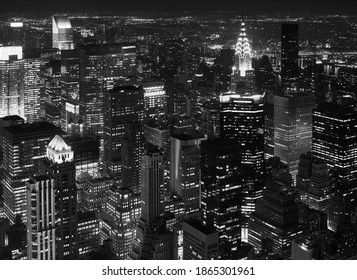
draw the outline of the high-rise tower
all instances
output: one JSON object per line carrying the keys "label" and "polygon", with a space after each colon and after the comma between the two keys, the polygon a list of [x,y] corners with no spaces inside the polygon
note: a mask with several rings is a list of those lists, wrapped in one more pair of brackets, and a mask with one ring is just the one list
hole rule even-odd
{"label": "high-rise tower", "polygon": [[281,65],[282,87],[284,92],[289,92],[293,91],[297,89],[297,81],[299,76],[298,57],[299,46],[298,35],[298,24],[294,23],[283,23],[281,27]]}
{"label": "high-rise tower", "polygon": [[255,212],[253,212],[249,221],[249,232],[248,239],[249,243],[253,245],[256,250],[261,250],[263,239],[270,239],[273,243],[273,252],[286,259],[290,258],[291,254],[291,241],[301,235],[302,231],[299,222],[299,215],[297,203],[295,201],[294,196],[288,193],[278,183],[270,182],[264,191],[263,198],[257,203]]}
{"label": "high-rise tower", "polygon": [[242,14],[242,18],[239,36],[236,43],[235,48],[235,63],[233,67],[233,73],[232,77],[231,90],[235,91],[238,82],[245,82],[249,87],[253,86],[254,71],[252,67],[252,61],[251,46],[246,34],[246,26],[244,21],[244,17]]}
{"label": "high-rise tower", "polygon": [[54,179],[49,176],[43,175],[39,175],[31,178],[27,184],[27,210],[29,219],[27,221],[27,255],[28,259],[47,260],[52,260],[56,259],[56,223],[55,200],[55,184]]}
{"label": "high-rise tower", "polygon": [[[125,135],[125,128],[129,128],[129,135],[132,141],[139,142],[142,134],[142,125],[144,110],[144,92],[141,86],[135,85],[117,87],[106,92],[104,98],[104,156],[103,161],[105,169],[108,175],[112,176],[121,181],[122,159],[122,148],[123,138]],[[141,155],[137,154],[137,160],[142,155],[141,150],[136,149]],[[140,169],[140,164],[137,164],[138,170]]]}
{"label": "high-rise tower", "polygon": [[357,189],[356,185],[357,179],[357,112],[350,108],[331,103],[322,103],[313,112],[312,153],[315,158],[325,161],[336,177],[337,182],[337,191],[344,196],[348,195],[352,195],[356,196]]}
{"label": "high-rise tower", "polygon": [[39,171],[41,159],[46,155],[46,146],[51,139],[57,134],[62,134],[61,129],[47,122],[39,122],[41,123],[22,124],[5,127],[3,130],[2,149],[3,153],[3,174],[2,181],[4,193],[3,192],[5,216],[14,224],[16,215],[21,215],[24,222],[26,222],[27,211],[26,210],[26,187],[25,183],[28,179]]}
{"label": "high-rise tower", "polygon": [[90,133],[103,135],[103,103],[103,99],[105,92],[112,89],[118,85],[131,83],[135,81],[136,77],[136,46],[131,44],[121,43],[122,44],[104,45],[89,45],[84,47],[80,50],[79,65],[80,86],[79,87],[79,100],[84,106],[84,130]]}
{"label": "high-rise tower", "polygon": [[43,161],[44,172],[53,177],[55,181],[55,194],[56,228],[57,226],[56,237],[57,246],[56,253],[56,259],[73,259],[78,255],[77,240],[77,191],[75,181],[75,169],[74,154],[70,146],[65,142],[61,136],[56,135],[48,145],[46,157]]}
{"label": "high-rise tower", "polygon": [[57,48],[60,50],[65,50],[74,49],[73,36],[73,29],[70,21],[68,17],[66,16],[53,16],[52,19],[52,46],[53,48]]}
{"label": "high-rise tower", "polygon": [[199,139],[193,137],[185,134],[180,134],[171,136],[171,169],[170,173],[171,177],[171,190],[174,195],[181,197],[184,203],[186,216],[198,217],[200,208],[200,158]]}
{"label": "high-rise tower", "polygon": [[201,143],[201,198],[202,220],[205,225],[213,228],[219,233],[219,258],[225,259],[229,259],[233,251],[236,251],[241,239],[242,213],[242,192],[241,163],[240,159],[241,151],[241,146],[233,140],[210,139]]}
{"label": "high-rise tower", "polygon": [[261,197],[264,184],[264,131],[264,109],[263,105],[264,99],[264,95],[252,93],[248,91],[241,94],[231,94],[233,93],[222,94],[220,98],[221,106],[220,122],[221,128],[221,138],[228,140],[235,140],[241,147],[240,158],[242,171],[244,172],[243,181],[242,180],[243,188],[242,195],[243,199],[242,206],[242,212],[244,220],[242,232],[242,238],[246,241],[247,232],[246,234],[247,219],[254,210],[256,201]]}
{"label": "high-rise tower", "polygon": [[294,95],[274,95],[274,122],[275,126],[274,133],[274,156],[278,157],[291,168],[290,170],[295,182],[296,180],[296,175],[298,171],[298,165],[300,156],[302,153],[306,153],[311,150],[312,132],[312,111],[314,104],[314,96],[307,94],[299,94]]}
{"label": "high-rise tower", "polygon": [[25,118],[24,105],[24,65],[22,59],[22,47],[14,46],[9,46],[7,47],[0,47],[0,85],[1,83],[0,92],[0,117],[12,115],[18,115],[23,118]]}

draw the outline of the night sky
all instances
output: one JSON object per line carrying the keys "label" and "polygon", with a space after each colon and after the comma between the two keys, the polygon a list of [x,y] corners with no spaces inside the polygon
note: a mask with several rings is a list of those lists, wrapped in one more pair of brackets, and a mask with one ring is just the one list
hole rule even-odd
{"label": "night sky", "polygon": [[334,14],[344,14],[357,15],[357,9],[354,8],[356,2],[353,0],[340,0],[336,1],[322,0],[302,0],[298,1],[294,0],[248,0],[244,1],[230,0],[178,0],[174,1],[170,0],[99,0],[95,1],[75,0],[18,0],[14,1],[8,0],[3,0],[1,4],[1,11],[48,11],[52,12],[59,11],[99,11],[108,10],[113,11],[148,10],[174,10],[178,11],[183,10],[240,10],[244,3],[247,14],[265,14],[288,13]]}

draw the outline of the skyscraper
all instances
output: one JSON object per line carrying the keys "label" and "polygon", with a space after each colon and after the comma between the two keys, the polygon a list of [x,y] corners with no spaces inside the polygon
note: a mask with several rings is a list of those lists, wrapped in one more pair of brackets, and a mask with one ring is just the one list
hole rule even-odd
{"label": "skyscraper", "polygon": [[246,28],[245,24],[244,19],[242,19],[240,31],[238,39],[236,45],[235,50],[236,60],[235,62],[236,70],[239,71],[239,75],[243,77],[246,75],[246,71],[251,70],[252,70],[251,51],[251,47],[248,39],[246,33]]}
{"label": "skyscraper", "polygon": [[222,69],[221,78],[222,88],[223,92],[229,91],[231,88],[231,82],[232,78],[231,78],[233,70],[232,69],[234,65],[235,61],[235,50],[233,49],[225,48],[221,50],[220,55]]}
{"label": "skyscraper", "polygon": [[157,221],[163,215],[164,209],[164,172],[163,157],[157,147],[147,143],[141,166],[141,196],[142,202],[141,219],[145,221],[149,225]]}
{"label": "skyscraper", "polygon": [[23,22],[22,22],[16,21],[18,22],[10,22],[10,36],[9,40],[8,45],[13,46],[24,46],[24,26]]}
{"label": "skyscraper", "polygon": [[299,158],[302,153],[306,153],[311,150],[312,134],[312,111],[314,104],[314,96],[307,94],[295,94],[297,95],[274,96],[274,122],[275,126],[274,133],[274,156],[278,157],[290,167],[290,171],[295,182],[298,169]]}
{"label": "skyscraper", "polygon": [[41,123],[23,124],[6,127],[3,130],[3,140],[2,144],[3,156],[3,172],[2,183],[4,187],[4,205],[6,217],[14,224],[16,215],[21,215],[24,222],[26,222],[26,187],[25,182],[40,170],[40,160],[46,156],[46,146],[56,134],[61,134],[62,130],[47,122],[39,122]]}
{"label": "skyscraper", "polygon": [[264,95],[254,93],[247,89],[245,94],[225,93],[220,96],[221,110],[220,114],[221,122],[221,129],[220,136],[225,139],[233,139],[238,140],[242,143],[246,144],[256,142],[257,139],[262,137],[264,129]]}
{"label": "skyscraper", "polygon": [[281,26],[281,65],[282,87],[284,92],[289,92],[293,91],[297,89],[297,83],[299,75],[298,58],[299,53],[298,28],[298,24],[294,23],[283,23]]}
{"label": "skyscraper", "polygon": [[246,27],[243,15],[242,18],[239,36],[235,48],[235,63],[232,69],[233,70],[231,86],[230,90],[235,92],[237,87],[237,83],[241,82],[245,82],[248,87],[252,88],[254,81],[254,71],[252,67],[252,61],[251,46],[246,34]]}
{"label": "skyscraper", "polygon": [[226,140],[234,140],[238,142],[241,147],[240,156],[241,167],[243,176],[242,207],[242,212],[244,219],[242,234],[243,241],[247,239],[247,220],[254,209],[256,201],[262,196],[262,192],[264,185],[264,111],[264,95],[257,94],[246,88],[241,88],[242,94],[227,93],[222,94],[220,98],[221,106],[220,121],[221,129],[220,137]]}
{"label": "skyscraper", "polygon": [[123,44],[103,45],[92,45],[84,46],[80,51],[79,63],[80,67],[79,72],[80,77],[79,100],[85,107],[84,122],[84,130],[90,133],[102,135],[103,131],[103,103],[103,99],[106,92],[121,84],[126,84],[135,82],[136,66],[136,49],[135,45],[121,43]]}
{"label": "skyscraper", "polygon": [[22,47],[16,46],[10,46],[8,47],[0,47],[0,85],[1,83],[0,92],[0,117],[12,115],[18,115],[23,118],[25,118],[24,105],[24,65],[22,59]]}
{"label": "skyscraper", "polygon": [[61,51],[61,69],[60,78],[61,114],[61,126],[63,130],[72,135],[77,134],[83,135],[84,131],[84,117],[85,107],[83,102],[79,100],[79,86],[80,82],[79,67],[79,50],[78,49],[74,50],[65,50]]}
{"label": "skyscraper", "polygon": [[125,130],[124,135],[122,139],[122,175],[121,173],[122,181],[122,185],[131,189],[136,193],[140,193],[140,170],[144,147],[143,127],[142,122],[138,121],[133,122],[125,124]]}
{"label": "skyscraper", "polygon": [[31,177],[27,185],[27,216],[29,217],[27,221],[27,259],[48,260],[52,260],[56,259],[56,223],[55,200],[55,183],[53,178],[45,175]]}
{"label": "skyscraper", "polygon": [[166,117],[167,109],[167,96],[166,92],[164,88],[164,82],[144,82],[140,84],[143,86],[144,94],[144,120],[147,121],[150,119],[153,119],[157,121],[162,121]]}
{"label": "skyscraper", "polygon": [[253,245],[258,252],[262,249],[262,243],[264,239],[270,239],[273,243],[273,252],[277,254],[282,258],[287,259],[291,257],[291,241],[299,237],[302,232],[299,222],[299,217],[298,208],[296,203],[294,197],[282,189],[282,186],[277,183],[269,182],[263,194],[263,198],[257,202],[255,212],[252,213],[248,224],[249,229],[248,236],[248,242]]}
{"label": "skyscraper", "polygon": [[215,228],[219,235],[219,258],[224,259],[230,259],[232,251],[236,251],[241,240],[242,215],[241,210],[243,200],[242,197],[243,190],[241,174],[241,146],[236,142],[219,139],[207,140],[201,143],[201,197],[202,219],[204,225]]}
{"label": "skyscraper", "polygon": [[23,60],[24,66],[24,81],[23,79],[24,87],[24,115],[27,122],[34,122],[39,121],[40,117],[40,101],[41,89],[43,85],[41,78],[41,67],[43,63],[39,57],[31,58],[26,58],[26,56]]}
{"label": "skyscraper", "polygon": [[142,159],[141,170],[141,213],[140,218],[136,232],[136,236],[135,245],[131,254],[134,258],[149,259],[172,259],[172,242],[173,234],[163,225],[164,201],[164,172],[163,157],[158,148],[158,147],[148,143],[146,143],[145,152]]}
{"label": "skyscraper", "polygon": [[75,181],[75,169],[74,154],[70,146],[65,142],[61,136],[55,135],[48,145],[47,147],[46,156],[43,160],[43,171],[54,178],[55,184],[55,195],[56,207],[55,205],[57,227],[56,234],[56,259],[74,259],[78,254],[77,225],[78,227],[77,212],[77,191]]}
{"label": "skyscraper", "polygon": [[[136,123],[140,126],[142,124],[144,111],[144,92],[141,86],[135,85],[125,86],[117,87],[105,93],[104,102],[104,149],[103,162],[106,173],[121,181],[122,159],[122,143],[125,132],[125,127]],[[136,131],[140,134],[140,129]],[[139,140],[137,135],[135,139]]]}
{"label": "skyscraper", "polygon": [[171,188],[172,194],[179,196],[183,201],[185,209],[185,216],[198,217],[200,208],[200,158],[199,139],[190,136],[185,134],[179,134],[177,135],[171,136],[171,169],[170,173],[171,179]]}
{"label": "skyscraper", "polygon": [[356,187],[357,177],[357,112],[351,108],[331,103],[322,103],[313,112],[312,153],[314,157],[327,163],[328,167],[332,170],[336,179],[337,187],[337,191],[344,196],[352,196],[356,197],[357,185]]}
{"label": "skyscraper", "polygon": [[129,188],[119,188],[115,185],[112,185],[109,190],[109,198],[107,203],[106,210],[103,214],[102,219],[102,234],[104,234],[106,238],[104,239],[110,238],[113,242],[113,250],[116,256],[120,259],[126,259],[132,249],[134,239],[136,235],[136,229],[138,220],[140,216],[140,195],[133,193]]}
{"label": "skyscraper", "polygon": [[66,16],[53,16],[52,19],[52,46],[53,48],[57,48],[60,50],[65,50],[74,49],[73,36],[73,29],[70,21],[68,17]]}
{"label": "skyscraper", "polygon": [[321,211],[327,214],[329,206],[330,199],[332,195],[332,180],[331,180],[328,168],[327,163],[315,158],[314,160],[311,156],[311,152],[306,155],[304,154],[301,155],[299,164],[298,169],[298,173],[296,179],[296,185],[301,195],[301,201],[316,210]]}
{"label": "skyscraper", "polygon": [[265,96],[264,109],[264,155],[265,159],[268,159],[274,156],[274,95],[272,92],[268,92]]}

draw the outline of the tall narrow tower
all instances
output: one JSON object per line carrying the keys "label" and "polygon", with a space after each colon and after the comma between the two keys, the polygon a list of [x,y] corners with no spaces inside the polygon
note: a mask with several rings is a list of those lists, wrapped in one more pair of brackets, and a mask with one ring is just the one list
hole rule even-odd
{"label": "tall narrow tower", "polygon": [[233,73],[232,77],[231,90],[235,91],[236,86],[237,82],[242,81],[250,85],[253,79],[249,79],[249,77],[253,76],[252,66],[251,51],[251,47],[248,39],[246,33],[246,26],[244,20],[244,15],[242,14],[241,26],[239,36],[235,48],[235,64],[233,67]]}
{"label": "tall narrow tower", "polygon": [[56,225],[57,229],[56,234],[57,247],[56,252],[56,259],[72,259],[76,257],[77,253],[77,191],[75,181],[75,169],[74,154],[69,145],[58,135],[56,135],[49,144],[47,148],[47,158],[44,159],[43,164],[46,173],[52,176],[55,181],[55,197]]}
{"label": "tall narrow tower", "polygon": [[28,259],[47,260],[54,260],[56,257],[56,226],[55,203],[55,184],[54,179],[46,175],[39,175],[31,178],[27,184],[27,210],[28,214],[27,225],[27,255]]}
{"label": "tall narrow tower", "polygon": [[292,23],[283,23],[281,27],[281,65],[282,87],[284,92],[296,91],[299,74],[298,59],[299,44],[298,39],[298,24]]}

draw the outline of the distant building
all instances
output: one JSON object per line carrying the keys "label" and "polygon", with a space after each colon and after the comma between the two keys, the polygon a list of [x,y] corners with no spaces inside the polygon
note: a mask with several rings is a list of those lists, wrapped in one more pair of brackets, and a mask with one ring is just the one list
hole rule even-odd
{"label": "distant building", "polygon": [[232,78],[231,78],[233,71],[232,67],[233,68],[235,61],[235,50],[233,49],[226,48],[221,50],[220,55],[222,69],[222,73],[220,79],[220,80],[222,84],[222,88],[223,92],[229,91],[231,88],[231,84]]}
{"label": "distant building", "polygon": [[284,92],[288,93],[297,90],[297,84],[299,76],[299,72],[298,59],[299,51],[298,28],[298,24],[294,23],[283,23],[281,26],[281,65],[282,87]]}
{"label": "distant building", "polygon": [[151,119],[158,121],[162,121],[166,118],[167,110],[167,96],[166,92],[164,88],[164,82],[142,82],[141,84],[143,88],[144,92],[144,121]]}
{"label": "distant building", "polygon": [[0,92],[0,117],[12,115],[18,115],[23,118],[25,118],[24,97],[25,99],[24,90],[24,82],[23,82],[25,73],[24,66],[22,59],[22,47],[16,46],[9,46],[5,47],[0,47],[0,85],[1,83]]}
{"label": "distant building", "polygon": [[53,16],[52,19],[52,46],[53,48],[57,48],[60,50],[67,50],[74,49],[73,34],[73,29],[70,21],[68,17],[66,16]]}
{"label": "distant building", "polygon": [[231,90],[235,92],[237,83],[243,81],[247,83],[250,87],[253,85],[254,77],[254,71],[252,67],[252,61],[251,46],[246,34],[246,27],[243,17],[242,19],[239,36],[235,48],[235,64],[233,67],[233,80],[231,84]]}

